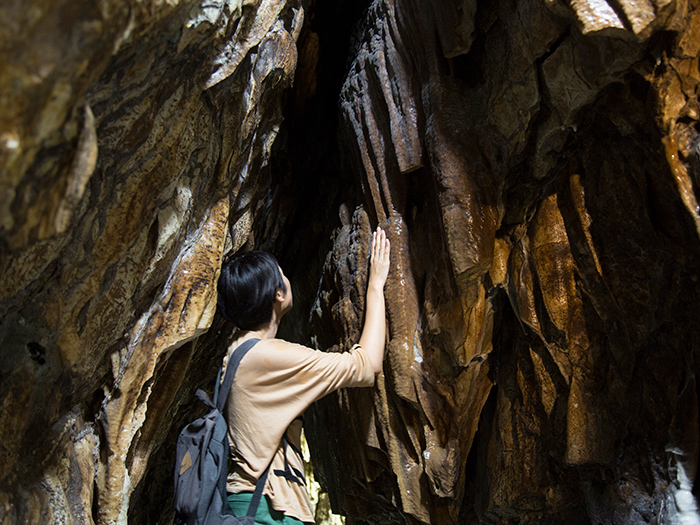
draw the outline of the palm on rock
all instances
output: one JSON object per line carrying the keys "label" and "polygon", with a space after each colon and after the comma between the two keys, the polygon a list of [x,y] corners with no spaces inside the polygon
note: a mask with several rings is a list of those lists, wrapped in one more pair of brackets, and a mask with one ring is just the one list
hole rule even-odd
{"label": "palm on rock", "polygon": [[370,283],[383,286],[387,279],[390,263],[390,243],[384,231],[380,227],[373,233],[370,260]]}

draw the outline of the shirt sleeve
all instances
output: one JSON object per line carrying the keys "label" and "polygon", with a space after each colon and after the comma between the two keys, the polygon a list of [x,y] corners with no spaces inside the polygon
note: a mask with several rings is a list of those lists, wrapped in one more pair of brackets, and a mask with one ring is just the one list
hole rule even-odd
{"label": "shirt sleeve", "polygon": [[355,345],[349,352],[342,353],[317,351],[300,345],[278,340],[273,340],[249,362],[248,367],[255,367],[258,378],[257,384],[262,388],[274,386],[277,391],[304,395],[313,401],[332,391],[345,387],[362,386],[372,386],[374,382],[374,374],[368,354],[359,345]]}

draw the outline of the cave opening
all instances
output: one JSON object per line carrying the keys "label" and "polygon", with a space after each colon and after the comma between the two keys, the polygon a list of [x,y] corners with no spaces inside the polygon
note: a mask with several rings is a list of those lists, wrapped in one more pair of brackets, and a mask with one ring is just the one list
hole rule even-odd
{"label": "cave opening", "polygon": [[317,290],[318,281],[325,256],[330,250],[331,232],[340,225],[341,204],[358,205],[360,197],[356,180],[349,171],[339,135],[339,94],[348,66],[352,41],[357,24],[363,19],[370,1],[319,2],[312,0],[305,5],[305,18],[298,42],[298,62],[293,86],[283,94],[283,122],[273,148],[270,165],[272,199],[269,213],[284,222],[282,235],[274,236],[272,249],[298,292],[299,304],[280,328],[282,337],[295,341],[308,343],[308,313]]}

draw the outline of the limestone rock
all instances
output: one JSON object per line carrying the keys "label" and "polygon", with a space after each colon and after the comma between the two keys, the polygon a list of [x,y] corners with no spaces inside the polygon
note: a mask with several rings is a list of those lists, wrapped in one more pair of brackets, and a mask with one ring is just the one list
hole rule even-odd
{"label": "limestone rock", "polygon": [[[387,294],[390,328],[385,369],[372,400],[367,394],[344,393],[320,403],[313,419],[321,472],[336,508],[374,522],[470,523],[475,522],[631,523],[670,522],[678,512],[692,481],[698,446],[696,438],[685,440],[679,461],[674,457],[675,425],[693,433],[697,401],[681,395],[694,385],[697,326],[698,232],[695,93],[697,72],[687,61],[697,61],[695,8],[679,2],[551,2],[479,3],[468,25],[475,28],[462,54],[446,49],[444,33],[458,35],[466,22],[453,14],[459,3],[374,0],[357,35],[352,62],[340,95],[344,137],[363,190],[353,222],[342,227],[324,269],[314,330],[321,348],[338,339],[346,347],[360,330],[364,266],[355,271],[356,247],[377,223],[388,229],[394,250]],[[343,421],[340,441],[334,440],[328,428]],[[367,443],[358,449],[357,428]]]}
{"label": "limestone rock", "polygon": [[[268,185],[255,175],[265,168],[281,119],[280,92],[291,83],[296,63],[296,42],[304,15],[299,3],[263,0],[256,2],[143,2],[132,3],[12,2],[3,5],[0,56],[1,169],[2,177],[0,336],[2,351],[2,413],[3,523],[118,523],[128,519],[130,496],[145,474],[150,454],[169,427],[163,419],[173,403],[194,352],[193,341],[211,326],[215,297],[214,285],[224,252],[254,242],[253,224]],[[65,424],[67,409],[79,414],[70,425]],[[210,360],[219,355],[213,346],[204,350]],[[74,457],[79,471],[64,463]]]}

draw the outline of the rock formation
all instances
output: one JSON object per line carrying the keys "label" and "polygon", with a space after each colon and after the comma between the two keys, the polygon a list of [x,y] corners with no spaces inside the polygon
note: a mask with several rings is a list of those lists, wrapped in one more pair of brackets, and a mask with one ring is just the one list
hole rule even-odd
{"label": "rock formation", "polygon": [[255,247],[273,250],[294,282],[296,307],[283,335],[328,351],[345,351],[357,340],[361,326],[369,233],[378,224],[388,229],[393,249],[387,296],[389,332],[384,370],[375,388],[343,391],[322,400],[305,417],[316,473],[328,491],[333,508],[360,523],[671,523],[678,519],[698,520],[693,490],[698,461],[698,391],[695,378],[700,337],[699,103],[700,2],[693,0],[514,0],[509,2],[380,0],[368,3],[265,0],[136,2],[11,2],[0,5],[0,349],[0,465],[0,523],[169,523],[173,442],[182,423],[198,410],[192,390],[210,382],[232,328],[214,315],[216,278],[224,256]]}
{"label": "rock formation", "polygon": [[170,426],[176,394],[186,374],[193,386],[209,369],[217,355],[214,347],[193,359],[199,336],[210,327],[215,303],[215,281],[224,251],[236,251],[255,242],[253,227],[264,218],[264,200],[269,191],[267,163],[281,120],[281,93],[292,82],[297,54],[295,43],[304,20],[300,4],[273,0],[255,3],[229,2],[101,2],[44,2],[29,9],[19,1],[3,7],[2,84],[3,181],[2,228],[2,406],[3,522],[118,523],[127,519],[132,493],[144,477],[152,450],[161,444]]}

